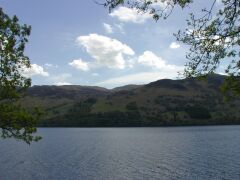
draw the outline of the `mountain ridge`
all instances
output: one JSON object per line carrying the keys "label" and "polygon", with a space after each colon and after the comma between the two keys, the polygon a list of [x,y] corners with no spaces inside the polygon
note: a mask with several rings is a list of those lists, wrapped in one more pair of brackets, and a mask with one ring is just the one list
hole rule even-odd
{"label": "mountain ridge", "polygon": [[187,125],[231,124],[240,124],[240,100],[236,97],[234,101],[228,102],[224,101],[224,97],[219,88],[224,80],[225,76],[219,75],[208,76],[205,81],[201,81],[196,78],[192,78],[177,80],[164,79],[155,81],[144,85],[128,85],[112,89],[108,89],[94,86],[81,86],[77,85],[57,86],[34,86],[30,88],[21,103],[30,110],[35,106],[42,108],[45,113],[43,117],[39,122],[39,126],[84,127],[135,126],[152,126]]}

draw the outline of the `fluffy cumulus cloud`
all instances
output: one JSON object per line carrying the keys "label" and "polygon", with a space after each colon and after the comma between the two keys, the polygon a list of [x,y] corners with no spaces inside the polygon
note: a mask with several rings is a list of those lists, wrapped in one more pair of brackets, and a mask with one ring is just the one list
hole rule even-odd
{"label": "fluffy cumulus cloud", "polygon": [[76,59],[78,60],[73,60],[73,61],[69,63],[69,65],[77,69],[84,71],[88,71],[89,70],[89,66],[88,63],[87,63],[80,59]]}
{"label": "fluffy cumulus cloud", "polygon": [[154,67],[156,68],[160,68],[158,69],[165,67],[166,65],[164,60],[160,57],[156,56],[153,52],[149,51],[145,51],[140,57],[139,55],[138,62],[138,63],[148,66]]}
{"label": "fluffy cumulus cloud", "polygon": [[124,69],[125,67],[125,62],[124,55],[130,56],[135,54],[133,50],[128,46],[117,40],[104,36],[96,34],[90,34],[86,36],[79,36],[76,41],[77,43],[85,48],[87,52],[98,64],[102,66],[106,66],[109,68],[113,68]]}
{"label": "fluffy cumulus cloud", "polygon": [[35,64],[31,64],[31,67],[30,68],[24,67],[21,69],[23,76],[28,77],[37,76],[35,75],[44,76],[46,77],[49,76],[49,73],[45,71],[43,67],[39,65]]}
{"label": "fluffy cumulus cloud", "polygon": [[176,74],[180,71],[181,71],[185,68],[182,66],[178,66],[169,64],[168,65],[164,59],[154,54],[153,52],[149,51],[145,51],[140,57],[139,55],[138,62],[139,64],[151,67],[154,69],[160,70],[162,74],[163,72],[167,74],[169,73],[169,76],[172,77],[171,75]]}
{"label": "fluffy cumulus cloud", "polygon": [[149,13],[142,13],[138,11],[138,10],[134,8],[120,7],[119,8],[115,10],[111,13],[110,14],[111,17],[116,17],[119,21],[124,22],[141,23],[143,23],[148,19],[152,17]]}
{"label": "fluffy cumulus cloud", "polygon": [[156,80],[168,78],[170,79],[174,79],[178,76],[178,72],[181,72],[184,68],[183,66],[179,66],[167,64],[165,60],[160,57],[159,57],[152,52],[150,51],[145,51],[140,57],[139,55],[137,62],[142,65],[147,66],[154,68],[155,69],[150,72],[140,72],[133,74],[125,75],[118,77],[111,78],[97,83],[96,85],[111,88],[124,85],[131,84],[145,84]]}
{"label": "fluffy cumulus cloud", "polygon": [[149,51],[145,51],[140,57],[139,55],[138,62],[138,63],[143,65],[148,66],[153,68],[162,70],[167,71],[178,71],[182,70],[182,67],[174,65],[167,64],[165,60],[162,58],[154,54],[153,52]]}
{"label": "fluffy cumulus cloud", "polygon": [[181,47],[180,46],[178,43],[174,42],[172,42],[169,47],[172,49],[176,49]]}
{"label": "fluffy cumulus cloud", "polygon": [[106,23],[103,23],[104,30],[108,33],[110,34],[113,33],[113,29],[111,25]]}

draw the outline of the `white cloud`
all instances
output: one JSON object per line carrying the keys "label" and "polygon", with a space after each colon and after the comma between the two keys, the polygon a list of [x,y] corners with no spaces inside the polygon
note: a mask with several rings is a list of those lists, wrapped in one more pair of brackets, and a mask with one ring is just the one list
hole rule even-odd
{"label": "white cloud", "polygon": [[47,68],[58,68],[58,65],[55,65],[50,63],[46,63],[43,65]]}
{"label": "white cloud", "polygon": [[117,29],[120,33],[125,34],[124,28],[122,23],[118,24],[114,24],[116,30]]}
{"label": "white cloud", "polygon": [[222,0],[216,0],[217,5],[222,5],[223,1],[222,3]]}
{"label": "white cloud", "polygon": [[97,73],[93,73],[90,75],[97,77],[95,76],[99,76],[99,74]]}
{"label": "white cloud", "polygon": [[73,85],[71,83],[65,82],[56,82],[54,85],[60,86],[65,85]]}
{"label": "white cloud", "polygon": [[88,71],[89,70],[89,66],[88,63],[87,63],[80,59],[76,59],[78,60],[73,60],[73,61],[69,63],[69,65],[77,69],[84,71]]}
{"label": "white cloud", "polygon": [[108,37],[96,34],[90,34],[86,36],[79,36],[76,41],[80,45],[84,47],[89,55],[96,60],[97,63],[102,66],[106,66],[109,68],[113,68],[124,69],[125,67],[125,60],[123,56],[124,55],[133,55],[135,54],[133,50],[130,47],[115,39],[112,39]]}
{"label": "white cloud", "polygon": [[167,7],[169,2],[165,1],[164,2],[160,1],[155,1],[157,2],[151,1],[152,3],[150,6],[150,7],[164,9]]}
{"label": "white cloud", "polygon": [[63,74],[58,74],[50,77],[50,78],[53,82],[54,85],[71,85],[71,83],[67,82],[68,79],[72,77],[73,76],[69,73],[61,73]]}
{"label": "white cloud", "polygon": [[172,49],[176,49],[181,47],[180,46],[178,43],[174,42],[172,42],[169,47]]}
{"label": "white cloud", "polygon": [[103,23],[104,30],[108,33],[110,34],[113,33],[113,29],[111,25],[106,23]]}
{"label": "white cloud", "polygon": [[27,77],[31,77],[37,75],[41,76],[45,76],[45,77],[49,76],[49,73],[44,70],[42,66],[35,64],[31,64],[31,67],[30,68],[24,67],[20,70],[22,72],[23,76]]}
{"label": "white cloud", "polygon": [[[178,72],[179,72],[183,71],[184,67],[182,66],[173,65],[167,64],[165,60],[162,58],[154,54],[153,52],[149,51],[145,51],[142,55],[138,57],[137,61],[138,63],[146,66],[153,67],[155,70],[152,72],[141,72],[133,74],[126,75],[118,77],[111,78],[97,83],[94,85],[103,86],[108,88],[112,88],[129,84],[144,84],[161,79],[165,79],[166,78],[170,79],[174,79],[178,76]],[[132,63],[136,62],[134,61],[136,60],[132,59]]]}
{"label": "white cloud", "polygon": [[129,59],[126,63],[126,66],[129,68],[133,68],[137,61],[137,58],[131,58],[133,59]]}
{"label": "white cloud", "polygon": [[132,84],[144,84],[148,83],[161,79],[167,79],[165,78],[171,79],[175,79],[177,76],[177,71],[171,70],[172,71],[166,70],[159,72],[144,72],[133,74],[123,76],[112,78],[109,79],[95,84],[95,85],[100,86],[106,87],[108,88],[112,88],[125,85]]}
{"label": "white cloud", "polygon": [[164,60],[160,57],[156,56],[153,52],[149,51],[146,51],[142,54],[144,55],[139,56],[138,61],[138,63],[148,66],[154,67],[156,68],[160,68],[158,69],[165,67],[166,65]]}
{"label": "white cloud", "polygon": [[119,7],[119,8],[115,10],[111,13],[110,14],[111,17],[115,17],[118,18],[119,21],[124,22],[141,23],[143,23],[148,19],[152,17],[149,13],[142,13],[140,12],[135,8]]}
{"label": "white cloud", "polygon": [[159,69],[164,72],[177,72],[183,70],[183,67],[181,66],[172,65],[166,64],[166,61],[160,57],[154,54],[154,53],[150,51],[146,51],[142,54],[144,55],[139,56],[138,61],[138,63],[143,64],[141,65],[149,66],[153,68]]}

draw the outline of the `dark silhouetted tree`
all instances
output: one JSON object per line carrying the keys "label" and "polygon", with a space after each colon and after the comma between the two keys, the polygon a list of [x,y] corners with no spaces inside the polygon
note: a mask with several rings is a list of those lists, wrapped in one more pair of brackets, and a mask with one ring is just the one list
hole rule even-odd
{"label": "dark silhouetted tree", "polygon": [[36,131],[36,121],[38,113],[31,114],[21,107],[18,101],[22,94],[31,84],[31,80],[27,78],[22,75],[22,68],[30,68],[30,62],[28,57],[24,53],[25,45],[28,41],[28,37],[30,34],[31,27],[26,25],[20,25],[18,19],[15,15],[11,18],[3,12],[2,8],[0,8],[0,136],[4,138],[14,137],[14,138],[23,140],[28,143],[39,140],[41,137],[31,135]]}

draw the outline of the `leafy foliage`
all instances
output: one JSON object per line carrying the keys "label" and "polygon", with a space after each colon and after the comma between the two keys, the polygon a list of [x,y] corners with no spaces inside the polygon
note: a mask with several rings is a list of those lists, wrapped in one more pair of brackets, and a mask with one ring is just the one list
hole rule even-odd
{"label": "leafy foliage", "polygon": [[211,117],[210,113],[209,113],[208,109],[205,108],[205,107],[197,105],[193,106],[191,106],[186,108],[186,112],[188,113],[191,118],[198,119],[210,119]]}
{"label": "leafy foliage", "polygon": [[36,132],[36,118],[39,113],[36,113],[34,117],[17,103],[17,102],[21,95],[31,84],[31,80],[23,76],[22,75],[22,68],[30,68],[30,63],[29,59],[24,53],[25,45],[28,41],[28,36],[30,35],[31,27],[26,25],[20,25],[17,17],[10,18],[0,7],[0,130],[1,128],[0,134],[3,138],[14,137],[14,138],[23,140],[28,143],[32,141],[36,141],[41,138],[37,136],[33,138],[32,133]]}
{"label": "leafy foliage", "polygon": [[[180,6],[182,8],[186,7],[186,6],[192,2],[192,0],[106,0],[106,2],[102,4],[104,5],[104,6],[109,8],[109,11],[113,11],[112,10],[120,5],[125,5],[131,8],[135,8],[142,12],[146,12],[152,14],[152,15],[155,20],[159,20],[159,18],[163,18],[166,19],[171,13],[176,5]],[[158,4],[163,8],[156,8],[156,5]]]}
{"label": "leafy foliage", "polygon": [[212,13],[213,8],[217,0],[215,0],[212,5],[211,9],[203,9],[204,15],[198,19],[193,13],[188,21],[188,29],[184,32],[179,31],[176,35],[177,40],[181,41],[186,44],[190,45],[189,51],[186,57],[190,60],[186,65],[185,74],[186,77],[196,76],[200,76],[215,72],[215,71],[219,66],[221,62],[226,61],[230,61],[229,65],[225,69],[225,71],[229,76],[223,87],[224,92],[232,91],[235,95],[239,95],[240,91],[240,82],[240,59],[239,49],[240,41],[240,1],[236,0],[222,0],[224,6],[222,10],[221,8],[214,16]]}

